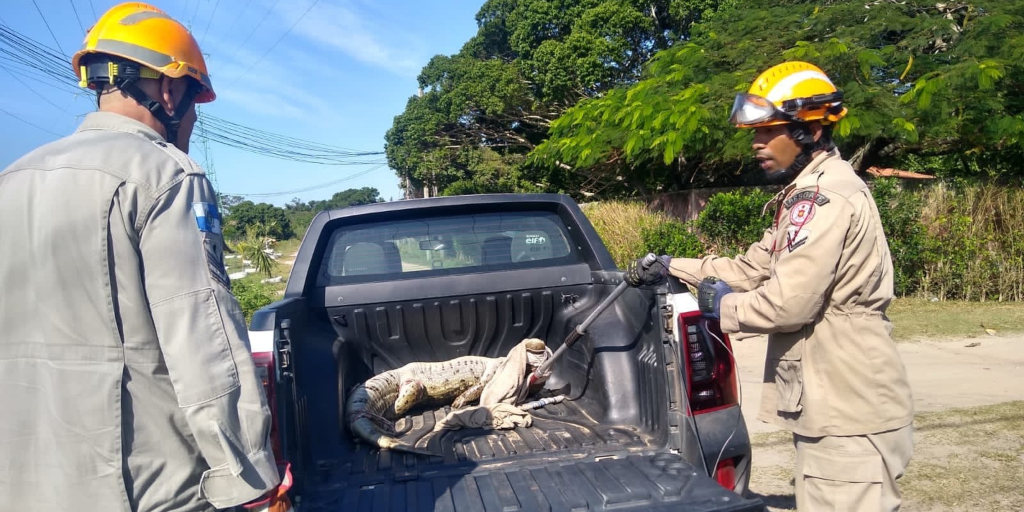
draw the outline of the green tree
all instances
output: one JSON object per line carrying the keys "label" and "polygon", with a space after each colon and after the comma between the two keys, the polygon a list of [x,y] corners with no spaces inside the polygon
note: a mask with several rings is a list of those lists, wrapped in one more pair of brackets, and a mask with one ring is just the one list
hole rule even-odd
{"label": "green tree", "polygon": [[[691,28],[702,18],[711,17],[720,7],[736,5],[737,0],[653,0],[488,0],[477,13],[478,32],[454,56],[436,55],[423,69],[418,78],[422,93],[409,99],[403,113],[396,117],[385,137],[388,162],[407,186],[417,191],[425,185],[447,193],[490,190],[523,191],[575,188],[580,178],[559,165],[531,166],[522,157],[547,139],[552,122],[580,100],[600,97],[607,91],[637,82],[644,64],[654,53],[689,37]],[[482,180],[476,176],[485,169],[492,174]]]}
{"label": "green tree", "polygon": [[1024,120],[1024,1],[981,0],[941,3],[918,0],[870,0],[820,2],[807,0],[750,0],[740,9],[724,9],[691,27],[689,41],[659,52],[647,66],[641,81],[580,102],[551,124],[551,137],[532,151],[528,161],[537,165],[560,165],[617,178],[642,190],[676,189],[694,186],[760,184],[762,177],[750,156],[751,131],[729,127],[726,119],[735,93],[746,89],[759,72],[787,59],[807,60],[822,67],[844,93],[850,112],[834,129],[842,153],[861,171],[870,165],[900,165],[912,161],[923,167],[937,159],[947,162],[956,174],[1022,173]]}
{"label": "green tree", "polygon": [[285,214],[284,209],[276,207],[268,203],[254,203],[250,201],[244,201],[232,207],[229,215],[225,216],[225,237],[229,239],[246,236],[250,227],[262,225],[267,227],[266,235],[275,239],[280,240],[292,238],[295,234]]}
{"label": "green tree", "polygon": [[276,220],[269,223],[257,222],[247,225],[244,238],[236,244],[235,251],[251,262],[257,271],[269,277],[278,264],[266,251],[271,250],[275,244],[275,239],[270,233],[277,228]]}

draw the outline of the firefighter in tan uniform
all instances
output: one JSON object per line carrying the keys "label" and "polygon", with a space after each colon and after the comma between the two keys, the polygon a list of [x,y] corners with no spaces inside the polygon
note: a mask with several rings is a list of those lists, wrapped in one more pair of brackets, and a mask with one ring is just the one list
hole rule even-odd
{"label": "firefighter in tan uniform", "polygon": [[281,477],[269,442],[270,412],[251,358],[242,313],[230,290],[222,259],[224,246],[215,194],[203,171],[185,154],[196,117],[194,102],[211,102],[215,97],[199,47],[185,28],[164,13],[144,4],[124,4],[112,8],[97,21],[72,61],[81,81],[98,92],[100,111],[88,115],[75,133],[30,152],[0,173],[0,243],[6,250],[0,261],[0,418],[0,508],[39,511],[203,511],[228,508],[262,498],[275,488]]}
{"label": "firefighter in tan uniform", "polygon": [[840,155],[831,140],[831,126],[846,113],[841,94],[822,70],[805,62],[786,62],[759,75],[747,93],[737,95],[730,121],[738,127],[755,129],[753,148],[767,176],[787,184],[765,209],[776,212],[774,222],[759,242],[734,259],[711,256],[699,259],[661,257],[658,264],[646,270],[634,262],[629,265],[635,282],[656,282],[660,270],[697,287],[702,311],[710,318],[719,319],[723,332],[768,333],[763,398],[758,418],[793,432],[797,455],[795,477],[797,507],[801,511],[897,511],[902,499],[896,482],[911,460],[913,403],[905,369],[891,335],[891,324],[885,313],[893,296],[893,266],[878,212],[868,187]]}

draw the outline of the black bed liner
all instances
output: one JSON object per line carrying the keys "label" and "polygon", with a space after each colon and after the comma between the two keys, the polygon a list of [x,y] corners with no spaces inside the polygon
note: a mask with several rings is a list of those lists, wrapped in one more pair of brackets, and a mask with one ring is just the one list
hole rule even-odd
{"label": "black bed liner", "polygon": [[406,464],[405,459],[412,459],[426,467],[470,462],[478,465],[507,462],[502,459],[515,457],[517,462],[533,458],[544,459],[549,456],[564,458],[568,456],[565,452],[582,451],[586,453],[617,452],[632,449],[643,449],[648,445],[644,435],[632,427],[599,425],[586,418],[582,409],[573,402],[547,405],[542,411],[531,411],[532,426],[505,430],[462,429],[432,431],[451,408],[445,407],[401,419],[395,426],[399,432],[407,431],[399,438],[411,444],[418,442],[417,446],[438,453],[439,457],[419,456],[379,450],[360,443],[352,455],[348,478],[380,471],[387,472],[393,471],[392,464]]}
{"label": "black bed liner", "polygon": [[441,454],[437,457],[378,450],[360,443],[345,461],[321,462],[319,484],[304,500],[304,510],[355,511],[359,510],[504,511],[553,511],[658,510],[673,511],[732,510],[761,510],[760,506],[714,485],[677,454],[650,451],[646,437],[632,427],[598,425],[585,417],[582,409],[572,402],[562,402],[534,412],[532,426],[506,430],[465,429],[430,432],[450,409],[446,407],[401,419],[396,426],[403,439]]}
{"label": "black bed liner", "polygon": [[[639,511],[745,511],[764,510],[758,501],[744,499],[714,484],[676,454],[649,452],[588,457],[560,462],[529,461],[517,458],[504,464],[413,466],[385,473],[375,472],[376,478],[349,478],[319,485],[303,499],[303,510],[352,511],[429,510],[439,512],[480,511],[605,511],[618,510]],[[408,460],[404,454],[398,459]]]}

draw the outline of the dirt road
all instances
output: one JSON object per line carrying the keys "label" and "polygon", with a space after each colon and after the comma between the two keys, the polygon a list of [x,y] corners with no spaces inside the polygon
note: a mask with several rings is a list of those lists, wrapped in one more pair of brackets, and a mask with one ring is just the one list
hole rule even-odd
{"label": "dirt road", "polygon": [[[899,349],[909,376],[914,396],[916,413],[926,413],[956,408],[1005,403],[1024,399],[1024,336],[986,336],[973,338],[900,343]],[[767,343],[765,336],[736,340],[733,345],[741,377],[744,416],[753,441],[753,465],[750,490],[763,497],[771,511],[795,509],[791,483],[794,454],[790,435],[756,419],[761,393],[764,359]],[[948,510],[944,506],[923,505],[914,502],[914,497],[906,497],[905,510]],[[925,438],[911,464],[926,464],[931,452]],[[921,436],[915,432],[915,444]]]}

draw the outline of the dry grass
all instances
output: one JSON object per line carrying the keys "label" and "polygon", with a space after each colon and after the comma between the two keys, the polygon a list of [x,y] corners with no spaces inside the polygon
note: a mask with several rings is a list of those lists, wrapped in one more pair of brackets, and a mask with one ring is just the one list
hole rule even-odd
{"label": "dry grass", "polygon": [[607,247],[617,265],[621,268],[629,261],[642,255],[647,252],[642,236],[644,229],[671,219],[664,213],[651,211],[644,202],[603,201],[582,204],[581,208]]}
{"label": "dry grass", "polygon": [[996,330],[996,336],[1006,334],[1024,332],[1024,302],[976,302],[942,301],[934,302],[917,298],[895,299],[889,308],[888,314],[894,326],[893,336],[899,341],[912,341],[922,339],[962,338],[976,336],[988,336],[982,326]]}
{"label": "dry grass", "polygon": [[[903,510],[911,512],[1024,510],[1024,400],[1001,404],[918,414],[915,418],[914,454],[905,474],[898,482],[903,498]],[[752,435],[755,465],[751,480],[751,489],[762,497],[772,512],[794,510],[791,484],[794,453],[791,434],[787,431]],[[759,461],[769,461],[758,466]]]}
{"label": "dry grass", "polygon": [[961,297],[971,300],[1024,301],[1024,189],[994,184],[972,185],[955,188],[941,182],[920,192],[923,205],[921,222],[926,226],[934,243],[922,279],[922,293],[927,297]]}
{"label": "dry grass", "polygon": [[900,480],[900,486],[909,505],[906,510],[1024,510],[1024,400],[990,406],[953,410],[919,415],[915,422],[915,454],[904,478]]}

